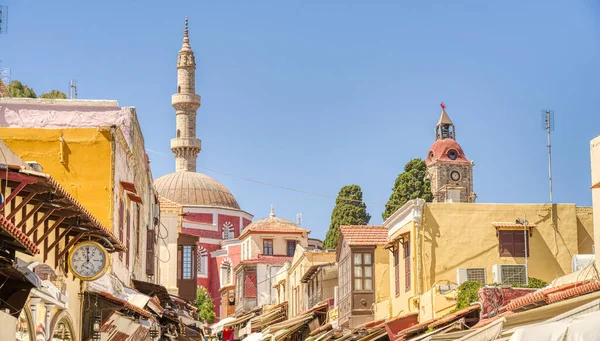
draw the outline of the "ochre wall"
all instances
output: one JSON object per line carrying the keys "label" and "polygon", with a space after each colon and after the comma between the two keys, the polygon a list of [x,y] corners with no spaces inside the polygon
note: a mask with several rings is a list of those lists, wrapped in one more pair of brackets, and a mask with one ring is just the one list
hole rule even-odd
{"label": "ochre wall", "polygon": [[[51,175],[58,182],[99,220],[107,228],[112,229],[112,205],[111,201],[112,179],[112,152],[110,131],[100,131],[95,128],[48,129],[34,128],[0,128],[0,135],[9,148],[26,161],[36,161],[44,168],[43,172]],[[61,144],[59,140],[60,136],[64,138],[63,155],[65,163],[61,163],[60,152]]]}
{"label": "ochre wall", "polygon": [[[513,222],[518,218],[525,218],[531,223],[536,223],[529,245],[529,276],[549,282],[556,278],[571,272],[571,263],[573,254],[591,254],[592,218],[590,207],[577,207],[573,204],[554,204],[552,213],[550,204],[482,204],[460,203],[428,203],[425,207],[420,228],[422,232],[420,246],[422,253],[418,257],[417,227],[412,220],[391,235],[389,240],[394,240],[401,234],[408,233],[411,247],[411,290],[405,291],[405,272],[402,245],[399,250],[400,292],[396,297],[393,258],[389,251],[390,275],[390,294],[392,305],[392,316],[419,310],[417,295],[426,293],[436,286],[457,283],[456,272],[458,268],[485,267],[487,283],[493,283],[492,267],[496,264],[525,264],[525,258],[499,257],[499,242],[493,222]],[[439,293],[434,289],[436,311],[440,312],[444,310]],[[418,261],[421,266],[420,290],[418,290]],[[556,228],[556,237],[551,223],[553,215]],[[420,307],[431,302],[423,298]]]}
{"label": "ochre wall", "polygon": [[[458,204],[441,203],[426,205],[422,225],[424,234],[423,243],[423,291],[428,291],[436,281],[443,280],[456,281],[456,268],[483,267],[487,268],[487,280],[490,284],[493,280],[492,269],[493,264],[525,264],[525,258],[499,257],[499,242],[492,222],[513,222],[518,218],[526,218],[529,222],[537,225],[530,240],[529,275],[548,282],[571,271],[572,256],[579,253],[591,253],[591,249],[587,250],[579,248],[579,230],[587,230],[591,220],[578,221],[576,205],[572,204],[555,204],[553,208],[554,220],[556,227],[556,238],[551,222],[551,206],[547,204]],[[578,224],[584,225],[578,229]]]}

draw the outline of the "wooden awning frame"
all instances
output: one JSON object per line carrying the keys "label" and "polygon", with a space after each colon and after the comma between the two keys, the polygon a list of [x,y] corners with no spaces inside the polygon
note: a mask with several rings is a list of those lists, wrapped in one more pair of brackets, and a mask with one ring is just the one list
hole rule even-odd
{"label": "wooden awning frame", "polygon": [[[5,209],[6,219],[10,221],[28,237],[32,239],[37,247],[43,244],[44,261],[46,261],[50,252],[56,250],[55,264],[57,268],[60,260],[76,242],[84,238],[88,238],[106,246],[109,252],[126,251],[125,246],[83,206],[50,176],[46,174],[3,165],[0,165],[0,181],[11,191],[0,205],[0,210]],[[60,241],[64,241],[65,245],[60,251],[58,247]],[[51,243],[49,238],[54,232],[54,239]],[[17,197],[21,198],[21,202],[16,202]]]}

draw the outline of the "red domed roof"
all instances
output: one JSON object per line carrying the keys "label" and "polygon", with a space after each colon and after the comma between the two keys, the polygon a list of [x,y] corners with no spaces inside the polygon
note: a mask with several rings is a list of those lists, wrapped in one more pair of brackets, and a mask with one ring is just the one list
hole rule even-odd
{"label": "red domed roof", "polygon": [[[469,163],[460,145],[452,138],[445,138],[436,140],[431,147],[425,160],[427,166],[428,165],[438,162],[446,162],[465,163]],[[455,155],[454,159],[450,157]]]}

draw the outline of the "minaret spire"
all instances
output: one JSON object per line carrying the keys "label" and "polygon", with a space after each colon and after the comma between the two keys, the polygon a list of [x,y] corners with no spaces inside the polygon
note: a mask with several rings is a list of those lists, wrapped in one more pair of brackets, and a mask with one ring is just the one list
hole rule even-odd
{"label": "minaret spire", "polygon": [[197,156],[201,149],[201,140],[196,137],[196,112],[202,102],[200,96],[195,93],[195,71],[196,67],[194,53],[189,43],[188,24],[188,20],[186,16],[183,42],[182,47],[178,53],[177,68],[177,93],[172,96],[172,105],[176,111],[176,137],[171,140],[171,149],[175,155],[176,163],[176,171],[196,171],[196,162]]}

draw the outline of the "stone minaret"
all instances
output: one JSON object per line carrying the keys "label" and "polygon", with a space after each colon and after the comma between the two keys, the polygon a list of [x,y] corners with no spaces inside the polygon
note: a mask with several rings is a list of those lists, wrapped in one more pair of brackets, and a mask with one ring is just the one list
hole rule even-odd
{"label": "stone minaret", "polygon": [[188,30],[188,21],[186,16],[184,35],[182,47],[178,54],[177,68],[178,72],[177,81],[177,93],[172,96],[172,105],[176,111],[176,138],[171,140],[171,149],[175,156],[176,162],[176,171],[187,171],[196,172],[196,162],[198,154],[201,150],[201,140],[196,137],[196,112],[200,105],[201,101],[199,95],[195,94],[195,71],[196,67],[194,54],[189,43]]}

